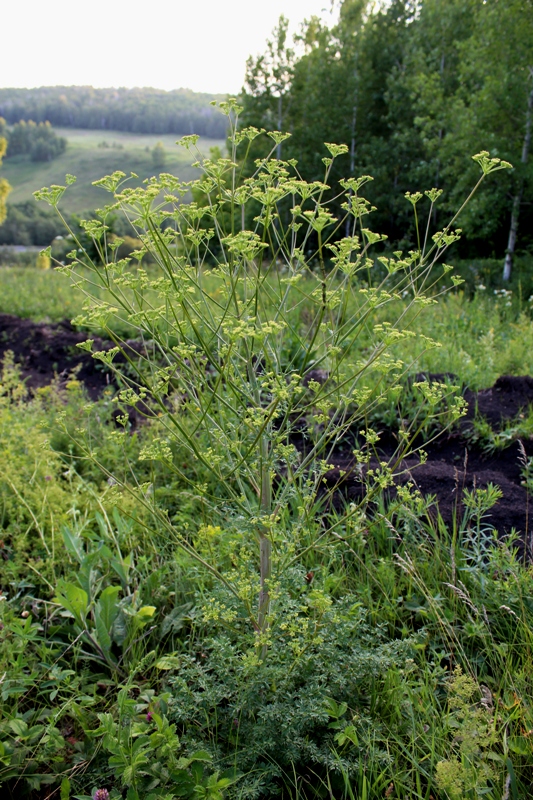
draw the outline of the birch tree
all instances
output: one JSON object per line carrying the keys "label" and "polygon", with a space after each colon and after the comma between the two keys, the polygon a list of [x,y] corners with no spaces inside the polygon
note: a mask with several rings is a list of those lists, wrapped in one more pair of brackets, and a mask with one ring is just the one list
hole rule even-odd
{"label": "birch tree", "polygon": [[503,277],[504,281],[508,281],[511,276],[512,264],[516,245],[521,204],[524,192],[525,174],[529,158],[529,154],[531,143],[532,115],[533,115],[533,66],[528,65],[529,75],[531,83],[527,98],[527,103],[524,138],[521,157],[521,164],[522,168],[516,192],[513,200],[510,229],[507,249],[504,264]]}

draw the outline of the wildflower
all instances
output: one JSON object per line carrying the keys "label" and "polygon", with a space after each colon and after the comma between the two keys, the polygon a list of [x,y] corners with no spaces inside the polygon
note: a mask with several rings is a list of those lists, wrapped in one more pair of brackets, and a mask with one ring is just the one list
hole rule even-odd
{"label": "wildflower", "polygon": [[146,715],[146,722],[150,723],[152,721],[153,717],[152,713],[149,711]]}
{"label": "wildflower", "polygon": [[109,793],[107,789],[97,789],[94,794],[93,796],[93,800],[109,800]]}

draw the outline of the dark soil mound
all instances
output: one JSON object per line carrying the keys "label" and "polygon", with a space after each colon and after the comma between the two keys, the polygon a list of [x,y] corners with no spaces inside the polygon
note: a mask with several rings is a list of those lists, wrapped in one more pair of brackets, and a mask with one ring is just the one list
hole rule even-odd
{"label": "dark soil mound", "polygon": [[[444,436],[426,448],[428,455],[427,463],[421,465],[413,458],[401,465],[409,470],[403,480],[412,480],[424,495],[434,495],[445,522],[450,525],[455,517],[461,519],[463,489],[486,488],[489,483],[498,484],[504,496],[492,510],[487,520],[502,536],[514,529],[520,532],[523,543],[528,543],[532,525],[529,520],[529,502],[521,472],[524,456],[533,456],[533,441],[526,439],[514,442],[504,450],[489,455],[470,440],[468,430],[476,413],[485,417],[497,431],[503,422],[516,417],[533,403],[533,377],[502,376],[492,387],[475,393],[467,389],[464,394],[468,404],[468,412],[459,431]],[[102,363],[75,345],[88,339],[87,333],[75,331],[68,321],[60,324],[38,324],[9,315],[0,315],[0,357],[8,350],[13,351],[27,385],[31,389],[47,385],[55,378],[64,383],[73,372],[84,385],[92,399],[97,399],[113,377]],[[332,460],[336,467],[325,477],[331,486],[338,485],[342,469],[348,474],[342,479],[340,491],[349,499],[355,499],[361,495],[361,483],[355,477],[353,461],[345,451],[340,450]],[[393,433],[385,432],[382,438],[382,454],[384,458],[391,457],[395,446]],[[95,350],[106,350],[113,344],[92,336]],[[133,352],[141,352],[142,346],[137,342],[127,342]],[[427,376],[436,380],[443,376]]]}
{"label": "dark soil mound", "polygon": [[[30,390],[49,385],[54,380],[58,380],[60,385],[65,383],[73,374],[85,387],[91,399],[96,400],[110,383],[111,375],[102,362],[94,359],[90,353],[77,347],[77,344],[85,341],[89,338],[94,339],[94,351],[107,350],[114,346],[112,342],[106,341],[85,332],[76,331],[69,322],[65,321],[58,324],[39,324],[7,314],[0,314],[0,359],[8,351],[13,351],[15,362],[20,366],[23,379]],[[124,364],[125,359],[118,354],[115,362]],[[130,342],[132,349],[139,351],[138,343]]]}
{"label": "dark soil mound", "polygon": [[[464,511],[463,490],[484,489],[490,484],[498,485],[503,495],[483,521],[493,526],[502,537],[514,530],[520,534],[522,545],[533,557],[533,519],[530,520],[530,499],[524,484],[523,470],[526,459],[533,456],[533,439],[525,436],[512,442],[504,449],[489,453],[473,440],[470,434],[474,417],[479,416],[486,418],[495,432],[500,431],[508,420],[514,420],[533,404],[533,377],[501,376],[492,387],[476,392],[465,390],[464,396],[468,404],[467,414],[463,419],[458,430],[443,435],[436,441],[424,447],[429,457],[422,466],[416,458],[407,459],[399,466],[407,472],[400,478],[401,482],[412,481],[424,496],[435,496],[435,504],[447,525],[461,521]],[[359,498],[362,492],[361,483],[353,473],[353,460],[341,455],[333,460],[336,468],[325,476],[331,486],[336,485],[343,470],[354,475],[343,480],[345,496],[350,500]],[[380,458],[387,460],[392,457],[396,444],[394,435],[384,430],[381,442]],[[442,380],[443,374],[416,377]]]}
{"label": "dark soil mound", "polygon": [[469,404],[467,419],[472,419],[476,413],[486,418],[491,424],[497,428],[501,425],[502,420],[515,418],[520,412],[526,411],[529,405],[533,404],[533,378],[529,376],[520,377],[508,376],[499,377],[493,386],[475,393],[470,391],[465,391],[465,398]]}

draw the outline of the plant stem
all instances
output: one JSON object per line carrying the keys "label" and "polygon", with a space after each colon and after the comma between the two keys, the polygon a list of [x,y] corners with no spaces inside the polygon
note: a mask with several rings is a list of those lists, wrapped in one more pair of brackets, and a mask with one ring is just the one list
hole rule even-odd
{"label": "plant stem", "polygon": [[[271,557],[272,547],[267,528],[262,524],[259,531],[260,549],[260,590],[258,604],[258,625],[260,635],[265,634],[269,626],[270,598],[269,585],[272,569]],[[260,443],[261,494],[260,502],[262,515],[270,515],[272,503],[272,485],[268,455],[269,455],[269,444],[267,436],[263,436]],[[266,656],[267,644],[263,641],[258,650],[262,661]]]}

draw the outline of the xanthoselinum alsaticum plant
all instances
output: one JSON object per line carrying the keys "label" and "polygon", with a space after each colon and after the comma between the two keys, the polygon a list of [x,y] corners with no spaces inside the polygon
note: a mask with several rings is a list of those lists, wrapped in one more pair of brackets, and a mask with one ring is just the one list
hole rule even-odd
{"label": "xanthoselinum alsaticum plant", "polygon": [[[334,532],[325,512],[333,490],[325,485],[333,451],[351,430],[354,442],[352,471],[361,477],[362,501],[346,507],[345,517],[360,515],[372,497],[392,484],[406,454],[413,451],[414,429],[402,430],[394,457],[383,462],[376,457],[379,434],[364,423],[383,398],[399,391],[409,366],[394,356],[394,345],[412,334],[408,325],[439,293],[435,266],[460,233],[452,222],[433,236],[419,225],[419,203],[429,201],[428,221],[441,192],[436,189],[406,196],[414,210],[418,240],[416,250],[371,256],[372,248],[386,238],[369,228],[370,204],[360,193],[370,176],[341,179],[343,219],[328,210],[332,161],[348,151],[345,145],[326,143],[324,181],[307,182],[299,173],[296,162],[276,159],[277,146],[288,134],[238,128],[239,105],[233,99],[220,105],[230,122],[230,157],[203,158],[198,150],[199,179],[188,183],[168,173],[147,180],[141,188],[128,188],[125,174],[119,171],[95,183],[113,196],[110,203],[81,225],[99,256],[92,260],[71,230],[75,248],[64,271],[77,277],[87,297],[85,311],[74,323],[107,332],[117,346],[92,355],[118,372],[121,386],[116,402],[158,415],[165,432],[141,453],[141,459],[162,462],[185,481],[190,479],[172,454],[177,441],[212,480],[196,488],[216,518],[222,515],[237,526],[246,553],[255,552],[253,575],[237,562],[227,573],[203,557],[157,507],[148,486],[118,481],[119,489],[137,494],[185,551],[218,579],[237,600],[256,631],[258,658],[266,655],[279,578],[310,549],[306,534],[322,518],[319,538],[322,542]],[[108,223],[118,211],[126,215],[143,248],[123,260],[115,257],[121,240],[111,235]],[[250,177],[242,177],[250,144],[259,135],[269,144]],[[135,329],[145,344],[140,354],[114,334],[118,319]],[[484,152],[474,157],[483,172],[473,192],[489,173],[510,166]],[[57,208],[65,187],[53,186],[35,194]],[[434,408],[450,387],[427,384],[427,402]],[[197,136],[185,136],[179,144],[194,152]],[[462,414],[461,398],[456,398],[448,423]],[[112,362],[120,351],[127,357],[127,371]],[[437,344],[421,334],[420,351]],[[106,289],[110,301],[101,300],[101,289]],[[99,455],[88,448],[86,455],[97,460]],[[146,254],[154,264],[142,267]],[[444,264],[440,275],[453,269]]]}

